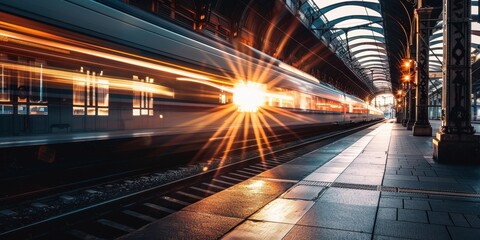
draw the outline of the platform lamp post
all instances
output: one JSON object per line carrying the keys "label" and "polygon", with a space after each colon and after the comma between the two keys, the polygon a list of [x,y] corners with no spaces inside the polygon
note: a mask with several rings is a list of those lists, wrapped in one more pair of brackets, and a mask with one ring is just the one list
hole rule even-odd
{"label": "platform lamp post", "polygon": [[399,89],[397,92],[396,97],[396,123],[402,123],[403,117],[404,117],[403,114],[405,110],[404,107],[403,102],[404,104],[404,93],[403,89]]}
{"label": "platform lamp post", "polygon": [[402,79],[402,86],[403,92],[402,96],[403,102],[403,111],[402,126],[405,127],[407,126],[409,116],[408,107],[409,104],[408,99],[408,92],[407,85]]}
{"label": "platform lamp post", "polygon": [[406,109],[407,113],[406,119],[404,119],[403,126],[407,127],[407,130],[411,130],[415,122],[415,108],[414,93],[413,93],[415,86],[412,82],[414,78],[415,70],[415,61],[412,59],[406,58],[402,60],[401,70],[402,72],[402,82],[405,86],[405,90],[407,93],[406,105],[408,108]]}

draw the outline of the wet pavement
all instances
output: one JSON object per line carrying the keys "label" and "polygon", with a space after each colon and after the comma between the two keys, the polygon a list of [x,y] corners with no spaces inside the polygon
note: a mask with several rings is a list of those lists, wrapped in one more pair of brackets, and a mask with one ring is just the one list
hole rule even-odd
{"label": "wet pavement", "polygon": [[[174,213],[122,238],[127,239],[344,239],[480,239],[480,166],[447,165],[435,163],[432,159],[432,137],[415,137],[398,123],[383,123],[357,133],[263,173]],[[431,121],[435,133],[439,125],[439,121]]]}

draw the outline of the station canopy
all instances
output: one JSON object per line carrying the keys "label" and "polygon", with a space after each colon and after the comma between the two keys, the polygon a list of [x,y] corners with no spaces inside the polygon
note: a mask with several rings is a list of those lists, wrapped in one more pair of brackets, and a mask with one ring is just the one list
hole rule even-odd
{"label": "station canopy", "polygon": [[357,1],[347,0],[308,0],[308,4],[304,4],[302,7],[303,12],[310,13],[311,21],[311,28],[322,40],[354,73],[370,87],[373,92],[377,94],[384,93],[392,93],[392,86],[390,76],[390,68],[387,53],[384,28],[380,0],[361,0]]}

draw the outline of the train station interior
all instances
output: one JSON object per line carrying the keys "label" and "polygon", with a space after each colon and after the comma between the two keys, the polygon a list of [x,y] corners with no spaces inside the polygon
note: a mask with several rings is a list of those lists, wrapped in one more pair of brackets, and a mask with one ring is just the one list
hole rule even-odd
{"label": "train station interior", "polygon": [[92,0],[0,1],[0,239],[367,239],[384,240],[417,239],[480,239],[480,10],[478,0]]}

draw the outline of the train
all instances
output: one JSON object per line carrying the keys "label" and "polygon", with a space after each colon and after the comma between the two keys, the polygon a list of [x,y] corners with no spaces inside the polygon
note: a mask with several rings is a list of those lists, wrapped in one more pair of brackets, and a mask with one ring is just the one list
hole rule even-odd
{"label": "train", "polygon": [[180,134],[243,125],[244,121],[232,120],[234,115],[262,115],[250,125],[291,127],[308,124],[319,124],[361,122],[382,119],[383,113],[357,97],[344,93],[328,84],[279,60],[247,46],[251,53],[241,51],[189,29],[177,26],[166,20],[117,1],[52,0],[48,1],[0,1],[0,74],[1,79],[0,106],[0,147],[23,145],[46,144],[42,139],[56,139],[60,142],[90,140],[89,135],[96,139],[117,136],[139,136],[154,131]]}

